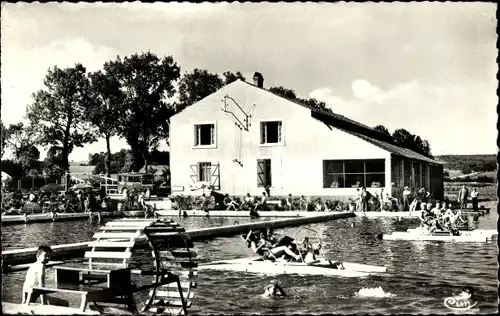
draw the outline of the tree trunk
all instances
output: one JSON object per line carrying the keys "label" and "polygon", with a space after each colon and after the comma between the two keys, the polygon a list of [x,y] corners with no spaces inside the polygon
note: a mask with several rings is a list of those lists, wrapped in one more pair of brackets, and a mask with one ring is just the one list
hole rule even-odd
{"label": "tree trunk", "polygon": [[105,136],[106,141],[106,145],[107,151],[105,165],[106,171],[106,175],[109,179],[110,175],[111,169],[111,160],[110,141],[110,136],[111,135],[107,134]]}
{"label": "tree trunk", "polygon": [[148,173],[148,166],[149,168],[148,161],[148,153],[143,153],[144,165],[145,169],[145,173]]}

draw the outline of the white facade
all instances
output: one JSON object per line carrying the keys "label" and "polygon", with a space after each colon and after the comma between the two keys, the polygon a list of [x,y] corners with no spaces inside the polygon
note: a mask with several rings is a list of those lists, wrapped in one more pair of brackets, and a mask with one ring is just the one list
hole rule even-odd
{"label": "white facade", "polygon": [[[232,195],[260,195],[264,190],[263,185],[268,181],[267,170],[271,178],[271,195],[341,196],[356,196],[356,188],[352,187],[352,175],[330,178],[345,181],[344,187],[331,187],[329,178],[324,182],[324,160],[366,160],[379,159],[384,169],[381,183],[386,192],[391,192],[391,153],[355,136],[337,129],[311,117],[311,110],[273,94],[265,90],[238,80],[184,110],[171,118],[170,129],[170,145],[171,183],[176,194],[201,194],[200,190],[191,190],[198,181],[207,181],[216,186],[218,191]],[[373,188],[367,183],[366,188],[374,194],[381,188]],[[248,127],[245,122],[246,115],[250,115]],[[262,137],[267,137],[267,141],[273,143],[262,143]],[[266,167],[269,163],[266,159],[270,159],[270,170]],[[223,112],[226,103],[228,112]]]}

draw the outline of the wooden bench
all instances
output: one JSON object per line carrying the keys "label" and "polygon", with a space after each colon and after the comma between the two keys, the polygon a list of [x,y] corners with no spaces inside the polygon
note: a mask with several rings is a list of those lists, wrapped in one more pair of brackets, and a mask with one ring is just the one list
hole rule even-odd
{"label": "wooden bench", "polygon": [[266,201],[266,204],[275,205],[279,206],[281,205],[281,201],[279,200],[270,200]]}

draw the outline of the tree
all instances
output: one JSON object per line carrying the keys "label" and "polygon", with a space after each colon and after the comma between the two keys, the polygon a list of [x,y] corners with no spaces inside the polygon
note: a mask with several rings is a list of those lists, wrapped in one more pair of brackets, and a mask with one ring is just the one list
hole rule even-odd
{"label": "tree", "polygon": [[297,102],[298,101],[303,104],[304,104],[310,108],[313,109],[321,111],[329,112],[331,113],[332,112],[331,108],[328,107],[325,102],[321,101],[319,101],[313,98],[305,99],[297,98]]}
{"label": "tree", "polygon": [[43,175],[47,178],[54,180],[55,179],[60,179],[64,175],[67,170],[62,167],[64,158],[63,155],[63,150],[58,146],[52,146],[48,151],[45,159],[42,164]]}
{"label": "tree", "polygon": [[293,100],[298,99],[294,90],[285,88],[281,86],[276,86],[278,87],[273,87],[269,88],[269,91],[282,97]]}
{"label": "tree", "polygon": [[148,166],[149,152],[157,147],[162,137],[168,140],[169,132],[168,121],[175,112],[174,106],[166,102],[165,96],[172,97],[175,92],[173,84],[180,76],[180,69],[171,56],[160,58],[150,52],[139,54],[134,54],[121,60],[119,56],[116,61],[109,63],[115,69],[120,82],[121,90],[124,94],[124,106],[121,112],[119,134],[126,139],[132,150],[132,155],[129,160],[131,170],[137,171],[142,167],[139,163],[144,162],[146,171]]}
{"label": "tree", "polygon": [[6,146],[12,150],[15,160],[19,160],[20,151],[26,149],[34,144],[34,139],[33,141],[34,134],[33,130],[26,126],[21,122],[15,124],[11,124],[7,130],[7,134],[8,136],[6,140]]}
{"label": "tree", "polygon": [[95,133],[86,119],[86,108],[91,102],[89,83],[86,73],[86,69],[81,64],[77,64],[72,68],[61,69],[56,66],[52,69],[49,69],[44,81],[47,90],[40,90],[33,94],[34,103],[27,106],[27,117],[30,121],[31,127],[36,132],[36,139],[37,143],[43,146],[51,146],[52,151],[57,151],[57,157],[58,167],[65,171],[69,170],[68,156],[75,147],[82,147],[87,143],[95,141]]}
{"label": "tree", "polygon": [[7,140],[9,137],[9,132],[8,130],[0,119],[1,129],[0,135],[1,149],[0,158],[3,157],[7,144]]}
{"label": "tree", "polygon": [[431,152],[430,150],[430,146],[427,140],[422,140],[418,135],[414,135],[404,129],[398,129],[394,131],[392,136],[395,142],[398,146],[406,148],[421,154],[428,157],[432,158]]}
{"label": "tree", "polygon": [[124,101],[124,94],[120,89],[120,83],[115,63],[110,62],[104,63],[104,72],[100,71],[89,74],[91,85],[92,101],[87,109],[87,116],[89,121],[96,127],[99,134],[105,138],[106,144],[105,171],[106,175],[110,178],[111,168],[111,155],[110,138],[118,133],[120,125],[120,116],[122,109],[122,105]]}
{"label": "tree", "polygon": [[209,73],[207,70],[194,69],[192,72],[184,74],[179,84],[179,101],[182,110],[187,107],[215,92],[225,85],[220,77],[216,74]]}
{"label": "tree", "polygon": [[231,71],[227,71],[223,73],[224,80],[224,84],[227,85],[239,79],[243,81],[246,81],[245,77],[238,71],[235,73],[229,72]]}
{"label": "tree", "polygon": [[374,127],[374,131],[375,130],[381,133],[386,135],[391,136],[391,135],[386,127],[382,125],[378,125]]}
{"label": "tree", "polygon": [[29,175],[33,177],[39,174],[41,170],[41,165],[39,161],[40,153],[36,146],[32,145],[26,145],[17,150],[16,155],[16,160],[22,167],[23,175]]}

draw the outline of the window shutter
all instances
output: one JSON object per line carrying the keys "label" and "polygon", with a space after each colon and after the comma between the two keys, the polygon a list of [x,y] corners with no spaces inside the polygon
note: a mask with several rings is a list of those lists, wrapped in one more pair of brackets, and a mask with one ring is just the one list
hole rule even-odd
{"label": "window shutter", "polygon": [[213,185],[216,190],[220,190],[220,170],[219,172],[220,167],[219,164],[215,164],[217,165],[211,165],[211,185]]}
{"label": "window shutter", "polygon": [[281,120],[278,124],[278,142],[280,142],[281,144],[282,140],[282,123]]}
{"label": "window shutter", "polygon": [[194,133],[195,141],[194,139],[195,146],[199,146],[200,142],[200,129],[198,125],[195,125],[194,128]]}
{"label": "window shutter", "polygon": [[267,139],[267,133],[266,124],[265,122],[261,122],[261,144],[265,144]]}
{"label": "window shutter", "polygon": [[210,131],[211,133],[211,145],[214,145],[215,143],[215,125],[213,124],[212,123]]}
{"label": "window shutter", "polygon": [[191,181],[191,185],[195,185],[198,180],[198,172],[197,174],[198,166],[196,165],[190,165],[191,171],[191,176],[190,174]]}
{"label": "window shutter", "polygon": [[265,161],[260,159],[258,160],[257,161],[257,186],[260,187],[264,187],[265,185]]}

